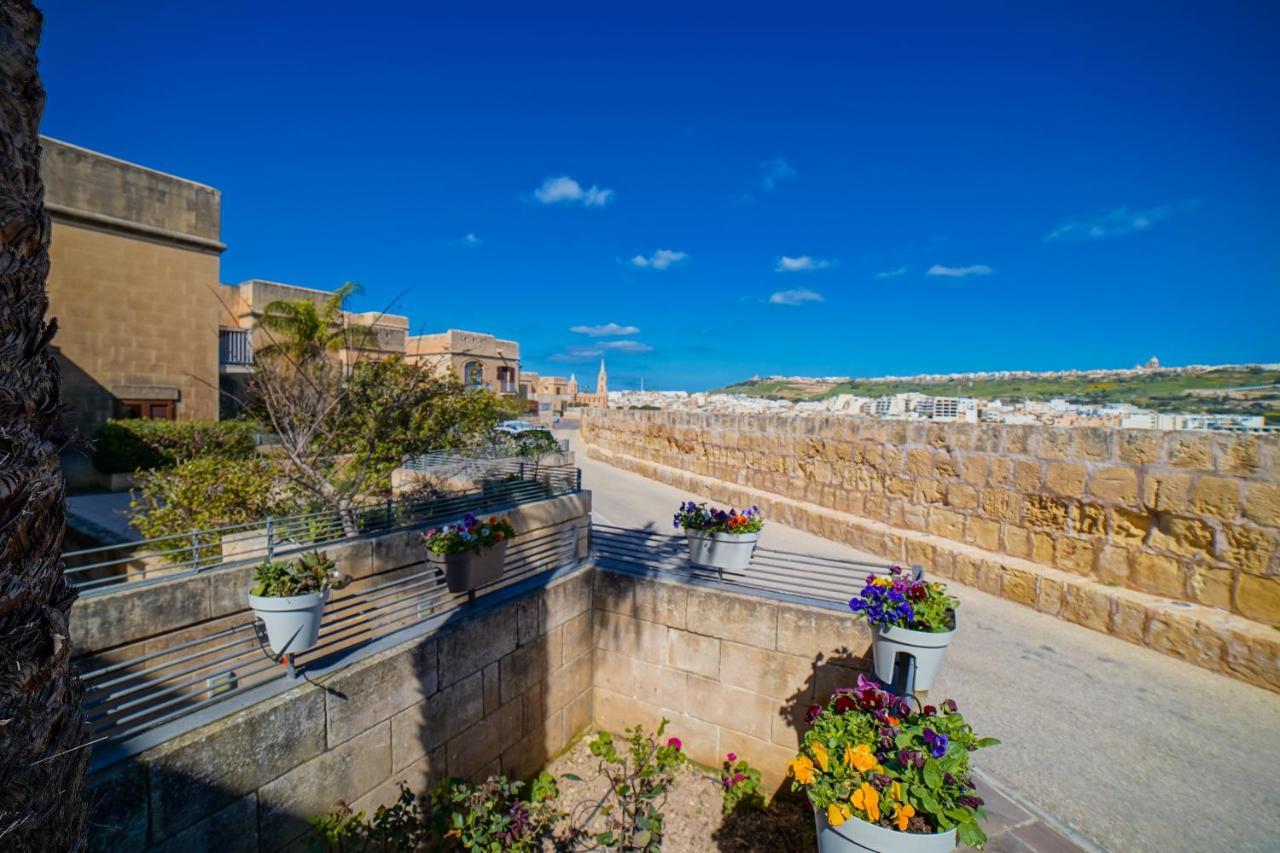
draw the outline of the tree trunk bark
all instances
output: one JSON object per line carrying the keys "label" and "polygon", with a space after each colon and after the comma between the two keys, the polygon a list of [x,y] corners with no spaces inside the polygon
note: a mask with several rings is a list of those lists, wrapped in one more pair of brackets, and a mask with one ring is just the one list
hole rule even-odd
{"label": "tree trunk bark", "polygon": [[68,616],[76,592],[64,578],[61,558],[65,513],[64,486],[57,455],[66,441],[59,419],[59,373],[49,346],[57,322],[44,323],[47,301],[44,284],[49,265],[50,220],[44,208],[38,130],[45,100],[35,57],[43,16],[26,0],[0,0],[0,213],[0,848],[9,851],[76,851],[84,849],[87,811],[83,789],[88,750],[82,748],[88,736],[81,705],[82,688],[71,667]]}

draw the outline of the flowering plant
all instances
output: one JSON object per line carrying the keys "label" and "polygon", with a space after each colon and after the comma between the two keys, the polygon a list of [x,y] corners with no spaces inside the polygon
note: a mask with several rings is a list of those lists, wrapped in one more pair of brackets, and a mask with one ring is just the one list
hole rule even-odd
{"label": "flowering plant", "polygon": [[982,798],[976,795],[970,775],[969,756],[973,750],[1000,743],[992,738],[978,738],[950,700],[917,708],[912,702],[884,691],[861,673],[856,688],[841,688],[833,694],[826,708],[812,707],[812,725],[805,734],[800,753],[787,765],[793,791],[803,788],[814,808],[822,810],[832,827],[855,817],[896,831],[928,834],[956,829],[961,842],[980,849],[986,838],[977,821],[984,816]]}
{"label": "flowering plant", "polygon": [[720,780],[723,790],[723,812],[728,815],[740,808],[764,809],[764,800],[761,788],[761,774],[759,770],[750,766],[746,759],[740,759],[735,753],[729,752],[721,765]]}
{"label": "flowering plant", "polygon": [[472,513],[467,513],[462,520],[437,528],[428,529],[423,535],[423,542],[428,550],[437,554],[458,553],[492,547],[505,540],[514,537],[516,533],[506,517],[491,516],[485,521],[478,520]]}
{"label": "flowering plant", "polygon": [[280,561],[265,560],[256,567],[250,591],[251,595],[261,597],[288,597],[320,592],[327,589],[341,589],[349,580],[338,571],[336,564],[325,552],[313,551],[292,560]]}
{"label": "flowering plant", "polygon": [[870,623],[884,628],[895,627],[928,632],[945,632],[955,629],[955,609],[959,604],[957,599],[947,594],[945,585],[920,579],[912,580],[908,571],[898,566],[891,566],[889,575],[868,575],[865,587],[849,601],[849,607],[854,613],[865,617]]}
{"label": "flowering plant", "polygon": [[711,533],[746,534],[759,532],[763,526],[763,519],[758,506],[753,506],[740,512],[735,509],[726,511],[701,503],[689,502],[682,502],[673,519],[673,527],[700,532]]}
{"label": "flowering plant", "polygon": [[607,816],[607,829],[595,835],[594,840],[600,848],[647,853],[660,853],[664,834],[664,809],[668,792],[687,761],[679,737],[662,738],[669,720],[663,719],[654,734],[647,734],[640,725],[626,729],[626,750],[620,750],[609,732],[599,732],[589,746],[591,754],[600,759],[600,771],[609,781],[608,803],[601,812]]}

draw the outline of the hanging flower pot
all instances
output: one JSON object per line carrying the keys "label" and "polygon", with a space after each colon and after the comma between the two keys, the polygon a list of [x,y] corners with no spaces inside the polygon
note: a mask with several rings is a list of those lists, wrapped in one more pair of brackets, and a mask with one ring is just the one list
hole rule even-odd
{"label": "hanging flower pot", "polygon": [[887,575],[869,575],[864,588],[848,603],[853,612],[866,618],[871,627],[873,664],[877,677],[886,684],[893,681],[895,664],[901,654],[909,655],[915,662],[914,691],[926,691],[931,689],[941,665],[944,654],[956,633],[956,611],[959,601],[947,594],[945,584],[912,578],[908,570],[893,565]]}
{"label": "hanging flower pot", "polygon": [[324,608],[331,590],[345,585],[346,579],[337,571],[334,562],[321,552],[312,552],[291,561],[265,561],[257,567],[248,596],[249,605],[265,626],[271,651],[277,655],[284,653],[295,654],[314,647],[317,642]]}
{"label": "hanging flower pot", "polygon": [[859,675],[856,686],[837,689],[825,706],[811,708],[810,727],[803,735],[799,753],[786,765],[792,791],[803,791],[814,809],[819,853],[941,853],[952,850],[958,842],[980,849],[987,838],[980,825],[985,816],[983,799],[976,794],[971,772],[971,753],[998,743],[996,739],[978,737],[950,699],[935,706],[888,693],[865,675]]}
{"label": "hanging flower pot", "polygon": [[450,592],[457,593],[466,592],[498,581],[502,575],[508,543],[516,533],[506,518],[491,517],[486,521],[481,521],[469,512],[461,521],[428,531],[422,536],[427,552],[427,562],[443,572]]}
{"label": "hanging flower pot", "polygon": [[740,512],[734,509],[724,511],[700,502],[683,502],[674,517],[674,527],[684,529],[688,543],[691,564],[701,567],[737,571],[745,570],[749,565],[760,537],[763,521],[758,507],[751,507]]}

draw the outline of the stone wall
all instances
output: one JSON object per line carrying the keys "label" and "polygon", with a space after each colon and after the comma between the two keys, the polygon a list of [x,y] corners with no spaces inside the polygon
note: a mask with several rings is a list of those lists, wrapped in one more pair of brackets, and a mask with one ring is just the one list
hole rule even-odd
{"label": "stone wall", "polygon": [[485,612],[466,611],[438,632],[412,640],[164,743],[131,759],[90,774],[92,803],[91,848],[104,851],[266,851],[303,849],[308,817],[330,810],[339,799],[368,812],[395,799],[401,779],[420,792],[445,775],[473,779],[501,772],[517,778],[530,775],[592,724],[592,572],[586,568]]}
{"label": "stone wall", "polygon": [[1280,588],[1277,559],[1280,518],[1280,442],[1274,437],[989,425],[943,425],[857,419],[598,410],[584,413],[582,432],[587,455],[721,502],[762,505],[767,517],[893,560],[925,564],[930,571],[1088,627],[1280,692]]}
{"label": "stone wall", "polygon": [[824,701],[836,687],[854,685],[858,671],[870,669],[870,635],[865,625],[848,613],[598,569],[595,576],[594,672],[595,722],[600,728],[617,732],[639,723],[653,730],[664,717],[670,721],[669,734],[680,738],[693,761],[717,767],[728,752],[735,752],[760,769],[770,793],[782,785],[787,761],[795,757],[808,707]]}

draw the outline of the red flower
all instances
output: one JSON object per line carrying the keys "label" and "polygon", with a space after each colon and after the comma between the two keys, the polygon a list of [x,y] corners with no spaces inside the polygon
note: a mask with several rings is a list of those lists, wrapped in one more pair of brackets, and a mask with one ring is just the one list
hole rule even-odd
{"label": "red flower", "polygon": [[673,737],[668,740],[667,745],[673,748],[678,751],[682,748],[682,742],[678,737]]}

